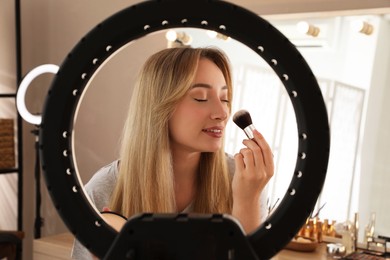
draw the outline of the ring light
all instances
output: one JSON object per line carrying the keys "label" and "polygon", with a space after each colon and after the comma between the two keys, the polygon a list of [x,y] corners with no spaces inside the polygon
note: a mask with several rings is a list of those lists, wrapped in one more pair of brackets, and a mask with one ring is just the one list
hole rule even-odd
{"label": "ring light", "polygon": [[[241,7],[222,1],[193,0],[189,1],[171,0],[147,1],[129,7],[115,14],[96,26],[77,44],[65,59],[54,79],[46,100],[42,117],[40,137],[40,150],[42,154],[42,165],[47,185],[56,208],[65,223],[78,240],[96,255],[103,258],[109,251],[113,257],[123,247],[127,247],[125,252],[128,259],[141,259],[142,250],[146,248],[141,242],[149,238],[144,237],[137,240],[134,236],[139,233],[153,235],[169,242],[161,233],[152,233],[156,230],[170,233],[171,237],[188,234],[177,230],[177,225],[181,225],[183,218],[189,223],[182,229],[192,233],[191,225],[208,232],[223,232],[214,223],[224,223],[225,228],[231,230],[225,232],[233,241],[228,248],[217,239],[220,233],[214,233],[219,250],[227,250],[228,259],[256,259],[267,259],[273,256],[290,241],[305,221],[315,204],[325,180],[329,155],[330,144],[329,127],[326,109],[319,86],[310,68],[302,56],[291,42],[269,23],[257,15]],[[245,236],[235,223],[229,216],[212,215],[198,218],[189,216],[145,214],[135,217],[127,223],[119,234],[109,227],[89,203],[84,193],[75,168],[72,152],[73,117],[82,92],[90,79],[105,60],[127,43],[153,32],[177,27],[192,27],[220,32],[241,42],[254,51],[266,61],[280,78],[289,94],[296,115],[299,138],[297,158],[295,171],[288,189],[278,208],[274,212],[256,231]],[[187,244],[174,250],[185,250]],[[147,231],[138,232],[142,227],[146,227]],[[180,238],[171,241],[180,243]],[[163,229],[169,226],[173,229]]]}
{"label": "ring light", "polygon": [[25,97],[27,90],[31,83],[34,79],[42,74],[47,73],[57,74],[59,67],[53,64],[45,64],[37,67],[32,70],[24,77],[19,86],[16,98],[17,109],[20,114],[24,120],[32,124],[37,125],[41,125],[41,116],[31,114],[26,107],[25,101]]}

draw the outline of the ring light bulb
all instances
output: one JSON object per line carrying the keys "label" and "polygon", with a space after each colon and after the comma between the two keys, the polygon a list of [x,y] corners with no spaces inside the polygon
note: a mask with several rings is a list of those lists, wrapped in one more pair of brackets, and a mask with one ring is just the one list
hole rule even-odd
{"label": "ring light bulb", "polygon": [[42,119],[40,115],[34,115],[29,112],[26,107],[25,101],[25,97],[27,90],[31,83],[34,79],[42,74],[47,73],[51,73],[56,74],[60,68],[56,65],[50,64],[45,64],[37,67],[30,71],[24,78],[21,82],[18,89],[17,93],[16,102],[17,109],[22,118],[26,121],[32,124],[37,125],[41,124]]}

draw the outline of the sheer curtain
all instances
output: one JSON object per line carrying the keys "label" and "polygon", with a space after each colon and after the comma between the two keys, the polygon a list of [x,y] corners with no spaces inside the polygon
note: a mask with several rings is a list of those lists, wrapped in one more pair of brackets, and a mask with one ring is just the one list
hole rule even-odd
{"label": "sheer curtain", "polygon": [[[234,88],[233,113],[240,109],[247,109],[251,114],[254,125],[265,137],[273,149],[276,172],[268,186],[268,199],[269,207],[277,205],[284,196],[293,175],[297,156],[298,140],[296,118],[288,95],[280,80],[270,68],[250,65],[242,65],[234,68]],[[360,128],[365,94],[364,90],[329,79],[318,79],[324,98],[328,112],[331,131],[331,147],[327,177],[323,190],[318,200],[315,211],[321,206],[325,204],[320,214],[320,218],[341,221],[345,221],[358,207],[352,199],[358,185],[352,185],[359,177],[357,166],[358,156]],[[228,127],[225,140],[227,152],[234,154],[242,147],[242,139],[246,138],[242,130],[237,127]]]}

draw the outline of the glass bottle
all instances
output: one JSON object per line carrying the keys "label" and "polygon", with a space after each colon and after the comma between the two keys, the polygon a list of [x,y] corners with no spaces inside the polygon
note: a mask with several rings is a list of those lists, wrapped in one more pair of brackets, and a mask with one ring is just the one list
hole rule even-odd
{"label": "glass bottle", "polygon": [[328,236],[329,234],[329,229],[328,231],[329,226],[328,219],[324,219],[322,226],[322,235],[324,236]]}
{"label": "glass bottle", "polygon": [[365,228],[364,240],[364,244],[365,243],[371,242],[374,236],[375,229],[375,225],[376,213],[372,212],[371,215],[369,222]]}

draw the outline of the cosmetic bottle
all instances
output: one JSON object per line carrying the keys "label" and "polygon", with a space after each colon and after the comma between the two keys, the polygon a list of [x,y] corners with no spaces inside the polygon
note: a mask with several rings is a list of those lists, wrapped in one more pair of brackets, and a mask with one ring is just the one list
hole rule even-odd
{"label": "cosmetic bottle", "polygon": [[323,236],[328,236],[329,234],[329,230],[328,232],[329,226],[328,219],[324,219],[322,226],[322,232]]}
{"label": "cosmetic bottle", "polygon": [[346,225],[344,227],[344,231],[342,234],[342,243],[345,247],[347,255],[355,251],[354,235],[352,230],[351,227],[352,226]]}
{"label": "cosmetic bottle", "polygon": [[358,247],[358,243],[359,229],[359,213],[355,212],[354,216],[353,229],[353,234],[354,246],[354,250],[356,251]]}
{"label": "cosmetic bottle", "polygon": [[335,230],[337,233],[341,235],[342,240],[342,244],[343,244],[345,248],[346,254],[349,254],[355,251],[354,234],[354,229],[353,224],[351,221],[347,220],[347,221],[341,223],[337,223],[335,226]]}
{"label": "cosmetic bottle", "polygon": [[374,236],[375,229],[375,225],[376,213],[374,212],[372,212],[371,215],[369,222],[365,228],[364,239],[364,243],[367,244],[369,242],[371,242]]}

